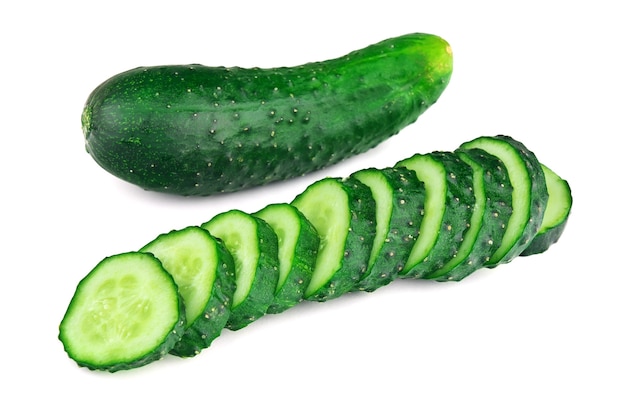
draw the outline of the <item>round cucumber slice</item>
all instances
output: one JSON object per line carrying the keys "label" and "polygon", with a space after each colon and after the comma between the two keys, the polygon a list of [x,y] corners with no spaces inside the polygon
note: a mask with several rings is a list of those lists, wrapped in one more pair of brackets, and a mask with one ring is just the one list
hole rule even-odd
{"label": "round cucumber slice", "polygon": [[196,355],[203,349],[208,347],[215,338],[219,336],[229,317],[235,285],[235,272],[234,261],[222,242],[216,239],[206,230],[196,226],[190,226],[180,230],[174,230],[161,235],[143,247],[140,251],[153,253],[162,263],[164,267],[172,276],[176,282],[185,305],[186,317],[186,329],[181,339],[171,351],[174,355],[187,357]]}
{"label": "round cucumber slice", "polygon": [[184,307],[175,282],[156,257],[149,253],[129,252],[105,258],[79,283],[60,326],[59,338],[62,342],[68,355],[81,366],[113,372],[142,366],[161,358],[169,352],[182,336],[185,324]]}

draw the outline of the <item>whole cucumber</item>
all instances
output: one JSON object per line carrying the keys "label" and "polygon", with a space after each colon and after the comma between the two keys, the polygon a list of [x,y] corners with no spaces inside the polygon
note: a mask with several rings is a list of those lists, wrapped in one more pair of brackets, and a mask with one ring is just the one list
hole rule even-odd
{"label": "whole cucumber", "polygon": [[239,190],[302,175],[325,167],[372,148],[413,122],[438,99],[448,84],[452,71],[452,57],[450,45],[439,36],[415,33],[389,39],[335,59],[292,67],[266,68],[213,67],[200,65],[173,65],[136,68],[114,76],[97,87],[89,96],[82,114],[82,124],[87,150],[99,165],[115,176],[148,190],[183,195],[208,195]]}

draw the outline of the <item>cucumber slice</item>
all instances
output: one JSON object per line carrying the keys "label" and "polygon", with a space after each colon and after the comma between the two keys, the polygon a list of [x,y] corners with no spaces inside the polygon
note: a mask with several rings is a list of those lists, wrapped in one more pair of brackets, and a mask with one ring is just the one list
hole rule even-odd
{"label": "cucumber slice", "polygon": [[476,201],[470,221],[470,226],[456,255],[450,259],[443,267],[429,274],[427,278],[439,281],[459,281],[480,268],[487,262],[500,245],[505,232],[506,225],[512,213],[512,188],[506,169],[500,160],[482,150],[482,149],[457,150],[457,155],[473,169],[473,188]]}
{"label": "cucumber slice", "polygon": [[414,172],[404,167],[379,169],[370,168],[354,172],[352,176],[366,185],[370,188],[375,201],[376,213],[376,232],[366,274],[364,278],[359,282],[355,290],[371,292],[393,281],[404,267],[411,249],[417,238],[422,218],[421,212],[414,207],[424,207],[425,197],[425,191],[423,183],[418,180]]}
{"label": "cucumber slice", "polygon": [[159,359],[166,355],[180,339],[185,327],[184,306],[173,278],[163,267],[159,260],[149,253],[129,252],[105,258],[79,283],[60,325],[59,338],[69,356],[79,365],[94,370],[103,370],[114,372],[139,367]]}
{"label": "cucumber slice", "polygon": [[369,187],[354,179],[325,178],[312,184],[293,200],[292,205],[302,212],[313,225],[320,236],[320,246],[312,277],[304,296],[307,300],[325,301],[339,296],[352,290],[364,276],[367,268],[375,234],[375,203]]}
{"label": "cucumber slice", "polygon": [[[464,162],[453,152],[436,152],[425,154],[417,154],[410,158],[398,162],[396,166],[404,166],[412,170],[417,174],[417,178],[424,183],[426,195],[423,218],[418,238],[412,248],[406,264],[400,274],[402,278],[424,278],[431,272],[443,267],[446,262],[457,254],[469,225],[475,202],[475,198],[472,187],[473,174],[471,167]],[[418,212],[423,209],[415,208]]]}
{"label": "cucumber slice", "polygon": [[215,237],[221,239],[233,257],[235,263],[236,287],[233,298],[230,316],[225,327],[231,330],[238,330],[253,322],[265,314],[273,301],[279,275],[278,240],[276,234],[266,222],[259,218],[239,210],[231,210],[217,215],[207,222],[201,225]]}
{"label": "cucumber slice", "polygon": [[226,323],[229,316],[235,285],[234,261],[222,242],[217,240],[204,229],[196,226],[190,226],[180,230],[175,230],[161,235],[143,247],[140,251],[152,253],[160,260],[164,267],[174,278],[184,302],[186,314],[186,328],[182,338],[169,353],[185,357],[197,355],[203,349],[209,347],[212,341],[220,334]]}
{"label": "cucumber slice", "polygon": [[494,267],[500,264],[510,262],[526,248],[537,233],[543,219],[548,199],[548,195],[545,177],[541,165],[534,154],[527,149],[525,145],[507,136],[500,135],[492,137],[486,136],[477,138],[461,145],[460,149],[467,149],[480,148],[500,159],[506,167],[513,188],[512,199],[513,211],[508,223],[501,245],[485,264],[489,267]]}
{"label": "cucumber slice", "polygon": [[566,226],[571,210],[573,200],[570,187],[568,182],[560,177],[548,167],[542,164],[542,168],[546,179],[547,188],[549,196],[545,214],[537,234],[532,240],[529,245],[519,256],[526,256],[542,253],[559,240]]}
{"label": "cucumber slice", "polygon": [[286,203],[269,204],[254,215],[266,221],[272,228],[277,235],[278,239],[279,267],[279,277],[273,303],[269,306],[267,313],[274,314],[282,312],[292,307],[303,300],[305,290],[311,279],[319,247],[320,239],[314,227],[302,213],[295,207]]}

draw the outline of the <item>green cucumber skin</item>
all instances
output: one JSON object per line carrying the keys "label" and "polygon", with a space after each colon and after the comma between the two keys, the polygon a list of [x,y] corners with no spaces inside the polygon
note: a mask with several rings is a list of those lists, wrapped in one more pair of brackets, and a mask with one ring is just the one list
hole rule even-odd
{"label": "green cucumber skin", "polygon": [[223,243],[216,238],[219,262],[216,272],[215,281],[212,288],[209,302],[206,306],[205,311],[192,325],[187,328],[181,339],[169,353],[182,357],[191,357],[197,355],[204,349],[208,348],[211,344],[221,333],[226,326],[230,317],[233,293],[235,289],[235,279],[234,275],[235,267],[232,256]]}
{"label": "green cucumber skin", "polygon": [[98,86],[87,99],[81,119],[87,150],[97,163],[113,175],[147,190],[184,195],[207,195],[238,190],[298,176],[317,170],[374,147],[414,121],[441,96],[451,77],[452,57],[449,44],[438,36],[418,33],[388,39],[339,58],[287,68],[232,68],[192,65],[141,67],[118,74]]}
{"label": "green cucumber skin", "polygon": [[286,310],[296,305],[304,299],[304,293],[310,281],[317,256],[320,240],[318,233],[313,226],[303,214],[295,207],[286,203],[276,203],[265,207],[260,213],[255,213],[254,215],[262,218],[268,222],[272,228],[273,224],[263,217],[263,210],[272,210],[275,206],[290,211],[298,218],[299,230],[293,254],[293,258],[287,275],[283,284],[277,290],[272,304],[268,307],[267,314],[277,314]]}
{"label": "green cucumber skin", "polygon": [[[344,254],[341,263],[325,285],[313,292],[305,292],[304,300],[323,302],[336,298],[352,290],[360,281],[366,272],[375,234],[375,203],[370,189],[358,180],[349,178],[326,178],[319,181],[336,181],[340,182],[348,196],[348,202],[351,215],[350,225],[343,247]],[[310,186],[293,200],[292,204],[298,207],[298,200],[305,194],[312,191],[317,182]]]}
{"label": "green cucumber skin", "polygon": [[[400,274],[402,278],[424,279],[432,272],[440,268],[450,259],[455,256],[469,226],[469,221],[474,207],[475,199],[472,188],[472,168],[452,152],[437,151],[427,154],[444,166],[446,174],[446,204],[444,208],[444,215],[435,245],[425,259],[415,265],[407,265]],[[399,162],[397,166],[402,166],[411,159]]]}
{"label": "green cucumber skin", "polygon": [[550,229],[549,229],[542,233],[537,234],[531,241],[529,245],[521,252],[519,256],[529,256],[542,253],[548,250],[553,244],[557,243],[566,228],[567,220],[565,221]]}
{"label": "green cucumber skin", "polygon": [[523,143],[509,136],[501,135],[480,137],[461,145],[459,149],[465,149],[477,147],[481,147],[481,141],[494,141],[506,143],[514,148],[523,160],[530,179],[530,191],[527,197],[530,201],[527,223],[514,245],[505,253],[498,257],[493,257],[485,263],[486,267],[492,268],[498,265],[510,262],[522,253],[538,233],[547,205],[549,196],[547,190],[547,186],[545,176],[541,164],[534,153],[527,148]]}
{"label": "green cucumber skin", "polygon": [[[111,373],[138,368],[161,359],[166,356],[176,344],[180,341],[181,337],[185,330],[185,311],[182,298],[178,295],[176,283],[171,276],[162,266],[159,260],[150,253],[134,252],[126,252],[107,257],[102,260],[81,280],[77,286],[76,291],[60,324],[58,338],[63,343],[65,350],[69,357],[75,361],[78,366],[93,370],[107,371]],[[82,288],[88,281],[93,276],[97,273],[99,268],[108,263],[116,262],[121,259],[131,257],[142,257],[148,259],[154,263],[158,263],[164,275],[169,276],[174,292],[178,299],[178,319],[167,334],[163,339],[155,343],[153,350],[139,357],[123,361],[101,364],[96,364],[92,362],[83,360],[76,356],[67,337],[68,332],[66,322],[75,307],[74,301],[78,298]]]}
{"label": "green cucumber skin", "polygon": [[423,183],[417,179],[415,172],[404,167],[391,167],[382,169],[369,168],[352,174],[353,178],[359,179],[362,172],[377,171],[383,176],[392,190],[392,210],[387,234],[384,242],[379,252],[371,254],[376,258],[373,263],[368,269],[366,274],[358,283],[354,290],[372,292],[381,287],[387,285],[393,281],[404,267],[412,247],[418,235],[422,217],[421,213],[424,207],[425,193]]}
{"label": "green cucumber skin", "polygon": [[[221,236],[216,236],[211,231],[211,222],[217,221],[221,216],[244,216],[255,222],[256,230],[256,236],[260,250],[252,285],[246,299],[231,309],[226,326],[230,330],[238,330],[250,324],[266,314],[269,307],[273,301],[279,274],[278,251],[278,239],[272,228],[263,220],[237,209],[233,209],[217,215],[212,219],[200,225],[220,240]],[[237,264],[237,260],[233,248],[229,246],[229,241],[223,240],[226,247]]]}
{"label": "green cucumber skin", "polygon": [[[431,274],[426,278],[438,281],[460,281],[485,265],[500,245],[504,235],[505,229],[512,212],[512,203],[511,198],[512,188],[505,165],[499,159],[480,149],[456,150],[455,152],[465,161],[469,163],[473,162],[480,167],[483,175],[483,184],[485,195],[485,208],[479,230],[472,245],[471,250],[464,259],[455,260],[456,264],[450,268],[445,267]],[[469,162],[464,158],[470,158]]]}
{"label": "green cucumber skin", "polygon": [[[235,287],[235,269],[234,260],[222,241],[211,236],[209,232],[204,229],[194,226],[190,226],[178,232],[183,233],[188,229],[196,229],[207,234],[215,243],[216,255],[216,262],[215,277],[208,302],[200,316],[192,323],[187,323],[187,327],[178,343],[168,353],[182,357],[191,357],[199,354],[201,350],[209,347],[212,342],[220,335],[227,322],[230,315],[232,300]],[[145,251],[150,245],[146,245],[141,251]]]}
{"label": "green cucumber skin", "polygon": [[572,203],[571,188],[569,184],[566,180],[559,178],[563,186],[567,191],[569,195],[569,208],[565,216],[564,220],[557,224],[544,230],[540,229],[536,236],[532,239],[530,243],[520,254],[520,256],[529,256],[542,253],[547,250],[560,239],[568,223]]}

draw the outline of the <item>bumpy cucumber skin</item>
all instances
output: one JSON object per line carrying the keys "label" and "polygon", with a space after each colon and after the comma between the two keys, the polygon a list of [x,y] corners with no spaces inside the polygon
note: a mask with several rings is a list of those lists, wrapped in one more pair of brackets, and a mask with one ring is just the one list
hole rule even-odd
{"label": "bumpy cucumber skin", "polygon": [[235,288],[235,279],[234,275],[235,267],[232,256],[221,241],[217,241],[219,263],[217,267],[215,280],[211,291],[211,295],[204,312],[187,328],[181,339],[170,352],[173,356],[188,357],[197,355],[204,349],[209,347],[213,341],[219,336],[226,325],[230,316],[233,295]]}
{"label": "bumpy cucumber skin", "polygon": [[[298,235],[293,254],[292,262],[288,273],[283,284],[277,289],[272,303],[267,310],[267,314],[278,314],[296,305],[304,299],[304,293],[311,279],[316,260],[320,242],[319,235],[313,226],[303,214],[295,207],[286,203],[277,203],[266,206],[263,210],[271,209],[278,206],[283,209],[291,211],[298,219],[299,228],[297,232]],[[264,217],[262,212],[253,214],[265,220],[273,227],[273,224]]]}
{"label": "bumpy cucumber skin", "polygon": [[211,291],[211,295],[203,313],[186,329],[181,339],[170,352],[174,356],[189,357],[199,354],[204,349],[209,347],[214,339],[220,335],[222,330],[226,325],[230,316],[233,295],[235,290],[235,265],[231,254],[222,241],[215,239],[217,252],[217,267],[215,272],[216,276]]}
{"label": "bumpy cucumber skin", "polygon": [[[96,364],[82,360],[76,356],[70,347],[64,329],[66,319],[74,307],[73,303],[82,287],[96,272],[100,267],[106,263],[114,261],[123,257],[136,256],[148,258],[162,266],[159,260],[153,254],[137,252],[127,252],[110,256],[105,258],[98,263],[87,276],[80,281],[73,297],[69,304],[68,309],[60,325],[59,334],[58,338],[63,343],[65,350],[69,357],[75,361],[78,366],[93,370],[107,371],[112,373],[141,367],[161,359],[178,343],[185,330],[185,311],[182,297],[178,296],[178,304],[179,318],[164,338],[154,349],[143,356],[125,361],[116,362],[105,364]],[[164,274],[171,278],[171,283],[177,294],[176,283],[166,270],[162,269]]]}
{"label": "bumpy cucumber skin", "polygon": [[81,118],[87,150],[97,163],[113,175],[148,190],[185,195],[208,195],[239,190],[305,174],[317,170],[374,147],[414,121],[441,96],[451,77],[452,61],[450,46],[441,37],[425,34],[411,34],[389,39],[335,59],[288,68],[230,68],[196,65],[141,67],[114,76],[97,87],[88,98]]}
{"label": "bumpy cucumber skin", "polygon": [[567,224],[567,219],[565,221],[554,227],[545,231],[545,232],[538,234],[534,237],[528,246],[521,252],[519,256],[529,256],[542,253],[546,251],[555,243],[559,240],[565,229]]}
{"label": "bumpy cucumber skin", "polygon": [[482,267],[490,258],[500,245],[504,235],[505,229],[512,212],[512,204],[511,200],[512,188],[506,168],[500,160],[480,149],[456,150],[460,158],[472,166],[477,166],[482,174],[485,197],[485,206],[479,230],[475,237],[470,251],[464,259],[454,259],[455,265],[446,269],[447,264],[441,269],[433,272],[426,278],[438,281],[459,281]]}
{"label": "bumpy cucumber skin", "polygon": [[[221,216],[244,216],[255,223],[256,231],[256,238],[260,247],[258,260],[251,287],[246,299],[231,309],[226,325],[229,330],[238,330],[250,324],[266,314],[269,307],[274,300],[274,296],[279,274],[278,239],[272,228],[263,220],[237,209],[233,209],[217,215],[212,219],[200,226],[211,232],[211,222],[218,220]],[[225,245],[237,263],[235,251],[230,245],[228,241],[224,240]]]}
{"label": "bumpy cucumber skin", "polygon": [[417,179],[415,172],[403,167],[391,167],[382,169],[369,168],[352,174],[353,178],[359,179],[362,172],[371,170],[380,172],[391,188],[392,211],[387,234],[383,244],[378,253],[371,253],[375,259],[373,263],[368,269],[365,275],[358,283],[354,290],[372,292],[381,287],[387,285],[393,281],[404,267],[412,247],[418,235],[424,207],[425,193],[423,183]]}
{"label": "bumpy cucumber skin", "polygon": [[[430,273],[442,267],[451,257],[455,256],[469,227],[468,223],[474,207],[475,199],[472,187],[472,168],[452,152],[436,151],[428,154],[428,156],[444,166],[446,174],[446,195],[443,219],[436,242],[426,258],[414,265],[407,265],[400,274],[401,278],[424,279]],[[397,166],[404,166],[406,160],[399,162]]]}
{"label": "bumpy cucumber skin", "polygon": [[526,225],[516,242],[511,247],[507,252],[497,257],[493,257],[485,263],[486,267],[492,268],[498,265],[510,262],[523,252],[537,234],[542,222],[549,198],[545,176],[542,167],[535,154],[528,149],[523,143],[509,136],[501,135],[497,135],[492,137],[487,136],[477,138],[461,145],[459,149],[468,149],[477,147],[482,148],[481,142],[488,141],[503,142],[514,148],[522,159],[528,172],[530,183],[530,191],[528,197],[530,200],[528,218]]}
{"label": "bumpy cucumber skin", "polygon": [[[211,236],[209,232],[202,228],[195,226],[191,226],[160,235],[154,240],[143,247],[140,251],[156,253],[157,258],[162,256],[150,246],[164,237],[179,235],[183,235],[188,232],[205,234],[206,238],[214,245],[216,267],[214,271],[215,275],[208,301],[200,315],[192,322],[187,322],[185,330],[179,342],[171,349],[170,353],[176,356],[189,357],[199,354],[201,350],[209,347],[213,340],[220,335],[227,322],[230,312],[235,285],[235,272],[234,260],[222,241]],[[176,276],[172,274],[176,281]]]}
{"label": "bumpy cucumber skin", "polygon": [[[370,188],[357,180],[349,177],[344,179],[336,178],[327,178],[320,181],[336,181],[340,183],[348,196],[348,201],[351,217],[346,239],[344,243],[344,253],[341,264],[327,282],[317,290],[313,291],[306,290],[304,298],[308,300],[322,302],[336,298],[352,290],[360,281],[366,272],[375,234],[375,204]],[[295,198],[292,203],[298,208],[298,201],[305,193],[310,192],[312,185]]]}
{"label": "bumpy cucumber skin", "polygon": [[[552,175],[556,176],[560,186],[564,187],[569,198],[569,207],[562,221],[555,225],[544,230],[543,224],[540,228],[536,236],[532,239],[530,243],[520,254],[520,256],[529,256],[542,253],[549,249],[550,247],[560,239],[566,227],[569,217],[571,211],[572,203],[571,187],[567,181],[559,177],[554,173],[552,171]],[[550,191],[549,186],[547,191]]]}

